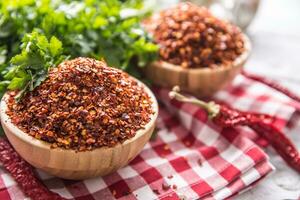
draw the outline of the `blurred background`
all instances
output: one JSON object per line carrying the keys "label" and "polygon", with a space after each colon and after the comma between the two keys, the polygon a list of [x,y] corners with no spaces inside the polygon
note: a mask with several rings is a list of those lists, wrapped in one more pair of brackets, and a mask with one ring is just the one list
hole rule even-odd
{"label": "blurred background", "polygon": [[[278,81],[300,95],[300,21],[300,0],[191,0],[192,2],[208,6],[215,15],[231,20],[244,29],[245,33],[250,37],[252,44],[252,48],[251,56],[245,67],[247,71],[266,76]],[[295,172],[285,166],[283,162],[272,150],[268,149],[268,153],[273,164],[277,166],[276,172],[267,178],[256,187],[235,198],[239,200],[272,200],[293,199],[295,200],[300,198],[300,176]],[[158,9],[166,8],[178,2],[178,0],[157,0],[156,7]],[[300,127],[296,133],[290,133],[293,140],[300,149]]]}

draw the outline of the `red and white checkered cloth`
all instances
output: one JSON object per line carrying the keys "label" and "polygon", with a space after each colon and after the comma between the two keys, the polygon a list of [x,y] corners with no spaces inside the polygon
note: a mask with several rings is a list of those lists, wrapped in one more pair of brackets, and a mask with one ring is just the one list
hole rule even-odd
{"label": "red and white checkered cloth", "polygon": [[[257,144],[266,145],[265,141],[258,138],[256,134],[245,128],[231,128],[221,129],[212,124],[203,110],[195,106],[176,102],[169,99],[167,90],[157,89],[156,94],[160,104],[160,110],[157,125],[157,137],[148,143],[140,154],[127,166],[110,175],[82,181],[69,181],[53,177],[37,169],[38,173],[45,184],[53,191],[58,193],[62,196],[71,199],[80,199],[84,200],[95,199],[103,200],[108,199],[186,199],[190,200],[199,199],[224,199],[237,194],[250,188],[267,175],[274,169],[267,156]],[[300,106],[273,90],[259,83],[247,79],[239,75],[228,89],[221,91],[215,96],[215,100],[222,101],[242,110],[266,113],[277,116],[275,123],[280,129],[284,128],[291,117]],[[1,166],[0,171],[0,200],[9,199],[18,200],[26,198],[8,173]],[[163,182],[168,184],[172,187],[168,189],[162,187]]]}

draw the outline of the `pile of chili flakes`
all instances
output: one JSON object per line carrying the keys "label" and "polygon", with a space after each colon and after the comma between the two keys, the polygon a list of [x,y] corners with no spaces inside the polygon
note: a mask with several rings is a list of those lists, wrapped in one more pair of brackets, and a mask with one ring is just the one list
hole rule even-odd
{"label": "pile of chili flakes", "polygon": [[152,100],[141,85],[127,74],[120,70],[108,67],[104,61],[99,61],[88,58],[76,58],[76,59],[63,62],[56,68],[51,69],[48,77],[39,87],[28,93],[17,103],[14,98],[17,92],[10,92],[10,96],[7,102],[8,108],[7,113],[13,123],[26,133],[36,138],[51,143],[52,148],[61,147],[67,149],[73,149],[79,151],[91,150],[95,148],[106,146],[112,147],[113,146],[135,136],[137,130],[143,129],[145,125],[149,122],[153,113]]}
{"label": "pile of chili flakes", "polygon": [[155,41],[160,47],[159,51],[160,59],[167,62],[186,68],[205,68],[203,67],[215,68],[221,65],[224,66],[230,66],[235,59],[245,51],[244,39],[240,29],[236,26],[225,21],[217,18],[210,13],[207,8],[198,6],[190,3],[180,3],[174,7],[164,10],[157,14],[155,14],[144,22],[145,28],[152,34]]}

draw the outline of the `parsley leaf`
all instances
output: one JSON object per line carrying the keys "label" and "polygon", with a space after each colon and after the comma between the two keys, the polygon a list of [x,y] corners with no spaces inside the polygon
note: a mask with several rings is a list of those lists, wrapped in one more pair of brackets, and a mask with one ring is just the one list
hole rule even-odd
{"label": "parsley leaf", "polygon": [[16,95],[17,100],[21,97],[28,91],[32,91],[36,87],[40,85],[47,77],[49,69],[55,66],[67,58],[61,53],[63,52],[62,43],[54,36],[51,37],[50,40],[44,35],[40,33],[35,29],[32,33],[26,34],[22,40],[21,50],[20,54],[16,55],[11,59],[10,64],[7,71],[3,73],[4,80],[0,82],[0,93],[2,94],[5,92],[6,88],[12,90],[19,90],[17,97]]}
{"label": "parsley leaf", "polygon": [[[142,67],[156,58],[158,48],[152,41],[151,37],[143,29],[141,25],[142,19],[150,14],[149,9],[144,6],[144,0],[89,0],[81,1],[59,0],[20,0],[16,1],[0,1],[0,72],[2,63],[7,66],[10,59],[16,54],[20,53],[20,46],[23,36],[37,29],[48,38],[54,36],[62,42],[64,49],[61,49],[61,44],[54,39],[49,41],[54,48],[50,52],[52,56],[61,52],[72,57],[84,56],[93,57],[97,59],[104,58],[110,66],[122,69],[128,72],[137,71],[136,67]],[[41,36],[38,47],[42,50],[46,46],[48,41]],[[42,58],[37,58],[31,63],[35,66],[39,64]],[[31,55],[19,55],[21,60],[23,56],[27,57]]]}

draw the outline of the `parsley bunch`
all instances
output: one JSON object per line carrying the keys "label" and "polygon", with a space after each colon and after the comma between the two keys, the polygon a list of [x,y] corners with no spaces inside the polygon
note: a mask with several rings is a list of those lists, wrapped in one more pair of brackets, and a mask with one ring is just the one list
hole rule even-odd
{"label": "parsley bunch", "polygon": [[62,44],[55,36],[52,36],[49,41],[45,36],[35,31],[31,33],[25,35],[22,41],[21,49],[21,53],[15,56],[11,60],[11,64],[4,73],[3,79],[0,83],[0,91],[2,96],[6,88],[12,90],[19,90],[17,97],[16,95],[17,101],[26,91],[31,91],[38,86],[47,78],[49,69],[54,66],[58,64],[66,58],[62,53],[63,49]]}
{"label": "parsley bunch", "polygon": [[142,0],[85,0],[81,1],[61,0],[11,0],[9,1],[0,1],[0,93],[4,92],[6,88],[14,90],[17,89],[21,91],[20,96],[26,91],[31,90],[42,82],[47,75],[48,70],[50,66],[54,66],[63,59],[62,54],[72,57],[84,56],[93,57],[97,59],[104,58],[110,66],[122,69],[137,77],[139,71],[138,67],[142,67],[156,58],[158,47],[154,44],[149,36],[143,29],[141,25],[141,20],[150,13],[144,7]]}

